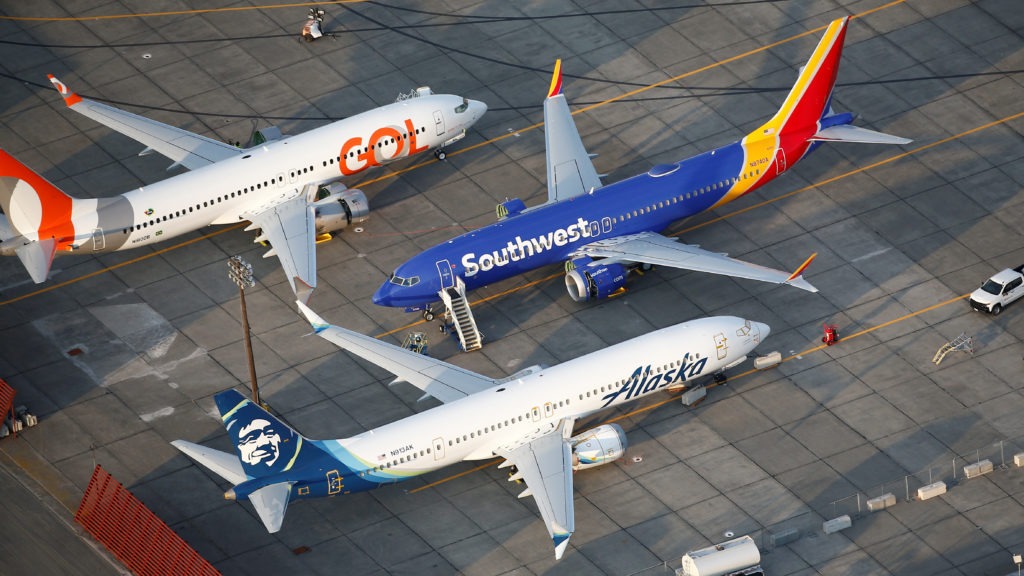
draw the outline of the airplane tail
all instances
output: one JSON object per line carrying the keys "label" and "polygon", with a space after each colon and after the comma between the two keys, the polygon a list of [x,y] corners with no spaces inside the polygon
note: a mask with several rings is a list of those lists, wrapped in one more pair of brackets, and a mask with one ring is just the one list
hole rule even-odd
{"label": "airplane tail", "polygon": [[75,200],[19,161],[4,150],[0,150],[0,242],[0,254],[16,254],[36,283],[43,283],[47,278],[56,252],[71,245],[76,237],[72,217]]}
{"label": "airplane tail", "polygon": [[853,126],[854,115],[847,113],[836,114],[830,106],[849,21],[849,16],[831,22],[822,38],[806,64],[802,67],[798,78],[777,114],[750,136],[777,136],[785,149],[786,139],[794,143],[811,143],[825,141],[837,141],[894,144],[908,144],[911,140]]}
{"label": "airplane tail", "polygon": [[297,475],[290,473],[321,460],[326,454],[300,434],[235,390],[228,390],[215,395],[215,401],[229,436],[236,448],[236,456],[182,440],[177,440],[171,443],[184,453],[234,485],[224,494],[227,499],[249,499],[268,531],[272,534],[280,529]]}

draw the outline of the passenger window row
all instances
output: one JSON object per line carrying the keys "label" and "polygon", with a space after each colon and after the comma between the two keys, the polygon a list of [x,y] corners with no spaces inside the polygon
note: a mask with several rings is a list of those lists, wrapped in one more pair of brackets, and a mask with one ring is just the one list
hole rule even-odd
{"label": "passenger window row", "polygon": [[720,189],[737,183],[742,179],[746,179],[760,175],[760,168],[743,174],[742,173],[741,177],[724,180],[701,188],[690,193],[681,194],[666,201],[655,204],[636,210],[622,214],[617,218],[612,219],[612,223],[620,223],[643,214],[649,213],[653,210],[666,207],[672,204],[676,204],[680,201],[691,199],[711,191]]}

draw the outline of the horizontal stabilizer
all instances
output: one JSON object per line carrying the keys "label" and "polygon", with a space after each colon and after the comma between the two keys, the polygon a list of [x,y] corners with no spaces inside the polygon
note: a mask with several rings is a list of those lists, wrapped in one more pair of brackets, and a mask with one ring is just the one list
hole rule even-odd
{"label": "horizontal stabilizer", "polygon": [[34,282],[38,284],[46,281],[48,277],[56,250],[56,241],[52,238],[42,240],[29,242],[17,248],[15,252],[30,275]]}
{"label": "horizontal stabilizer", "polygon": [[182,452],[222,478],[235,485],[245,482],[249,479],[244,472],[238,456],[182,440],[176,440],[170,443]]}
{"label": "horizontal stabilizer", "polygon": [[826,128],[818,132],[808,140],[812,141],[843,142],[904,145],[912,142],[912,140],[866,129],[852,125],[844,124]]}
{"label": "horizontal stabilizer", "polygon": [[291,490],[291,482],[283,482],[264,487],[249,494],[249,499],[269,533],[276,533],[281,529]]}

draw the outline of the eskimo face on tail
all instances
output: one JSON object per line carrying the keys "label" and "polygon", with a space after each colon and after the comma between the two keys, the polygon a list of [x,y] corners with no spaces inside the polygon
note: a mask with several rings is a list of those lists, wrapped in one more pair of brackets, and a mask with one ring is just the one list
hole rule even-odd
{"label": "eskimo face on tail", "polygon": [[262,419],[256,419],[246,425],[241,426],[238,431],[238,448],[242,462],[251,465],[263,464],[272,469],[279,458],[282,439],[280,434],[269,421]]}
{"label": "eskimo face on tail", "polygon": [[247,474],[253,477],[265,476],[274,473],[287,471],[292,468],[303,445],[301,436],[296,432],[257,406],[250,400],[237,394],[223,394],[215,397],[224,424]]}

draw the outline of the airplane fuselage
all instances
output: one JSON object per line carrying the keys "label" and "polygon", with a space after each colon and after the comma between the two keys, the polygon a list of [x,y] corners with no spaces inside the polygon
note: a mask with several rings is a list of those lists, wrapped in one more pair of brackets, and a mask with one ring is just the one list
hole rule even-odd
{"label": "airplane fuselage", "polygon": [[595,241],[648,231],[659,232],[676,221],[725,204],[760,187],[773,179],[815,147],[810,144],[789,148],[790,162],[786,162],[784,148],[776,148],[777,138],[748,138],[674,164],[656,166],[647,172],[603,187],[590,193],[525,211],[425,250],[397,268],[390,280],[374,294],[374,302],[380,305],[420,309],[438,300],[437,294],[443,286],[450,286],[454,275],[460,276],[469,290],[488,285],[543,266],[571,260],[580,247]]}
{"label": "airplane fuselage", "polygon": [[[700,319],[665,328],[592,353],[569,362],[503,381],[494,387],[347,439],[310,441],[330,456],[285,474],[293,484],[292,498],[315,497],[362,491],[413,477],[462,461],[492,458],[499,447],[514,447],[516,442],[550,431],[564,418],[579,418],[638,399],[668,387],[680,387],[741,361],[771,331],[767,325],[734,317],[717,317]],[[279,482],[283,479],[272,476],[260,479],[263,485]]]}
{"label": "airplane fuselage", "polygon": [[470,115],[459,116],[452,111],[465,102],[460,96],[432,94],[407,99],[356,115],[307,132],[240,151],[239,155],[109,198],[72,200],[68,209],[74,236],[58,238],[58,254],[106,252],[154,244],[214,224],[230,224],[245,220],[244,215],[280,196],[310,184],[326,184],[442,145],[463,135]]}

